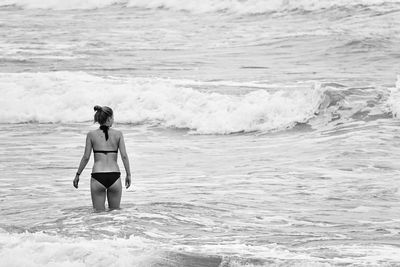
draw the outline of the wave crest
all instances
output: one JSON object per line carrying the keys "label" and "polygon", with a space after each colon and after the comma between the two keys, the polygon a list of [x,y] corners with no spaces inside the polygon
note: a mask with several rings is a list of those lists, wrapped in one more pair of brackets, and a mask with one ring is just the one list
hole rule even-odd
{"label": "wave crest", "polygon": [[13,5],[21,8],[32,9],[38,8],[45,9],[63,10],[80,9],[93,9],[102,8],[117,4],[126,7],[133,7],[149,9],[166,9],[178,11],[186,11],[194,13],[221,12],[244,14],[257,14],[271,12],[275,12],[296,10],[311,11],[335,8],[347,8],[349,9],[357,7],[374,7],[399,3],[395,0],[339,0],[331,1],[325,0],[321,1],[315,0],[300,0],[296,1],[292,0],[274,0],[270,1],[260,0],[205,0],[201,1],[189,0],[184,1],[174,0],[150,0],[146,1],[138,0],[88,0],[84,1],[78,0],[71,0],[67,1],[59,0],[3,0],[0,4],[0,6],[8,6]]}
{"label": "wave crest", "polygon": [[225,95],[220,93],[195,90],[184,81],[153,78],[122,78],[112,77],[104,78],[81,72],[54,72],[50,73],[22,73],[0,74],[0,105],[5,112],[0,113],[0,123],[39,122],[49,123],[58,122],[82,122],[91,120],[93,116],[92,107],[97,104],[110,106],[115,110],[116,120],[123,123],[145,124],[188,129],[195,133],[204,134],[227,134],[237,132],[268,131],[293,127],[297,122],[306,122],[313,117],[321,103],[324,94],[318,86],[307,90],[288,89],[271,92],[264,89],[259,89],[243,95]]}
{"label": "wave crest", "polygon": [[400,116],[400,74],[398,77],[397,75],[397,80],[396,84],[394,88],[390,88],[390,95],[388,101],[388,105],[392,113],[395,118],[399,118]]}

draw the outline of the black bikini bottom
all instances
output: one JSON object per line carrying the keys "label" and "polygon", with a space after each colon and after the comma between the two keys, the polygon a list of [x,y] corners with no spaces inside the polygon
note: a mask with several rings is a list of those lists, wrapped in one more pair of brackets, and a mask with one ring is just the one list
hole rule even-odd
{"label": "black bikini bottom", "polygon": [[116,182],[120,177],[120,172],[100,172],[96,173],[92,173],[91,176],[93,178],[99,182],[105,187],[108,188]]}

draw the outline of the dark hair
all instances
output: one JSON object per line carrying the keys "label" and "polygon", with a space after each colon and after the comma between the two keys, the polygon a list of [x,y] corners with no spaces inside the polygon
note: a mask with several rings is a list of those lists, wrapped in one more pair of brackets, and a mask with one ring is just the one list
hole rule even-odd
{"label": "dark hair", "polygon": [[94,122],[98,122],[101,125],[106,123],[108,119],[108,118],[113,116],[113,111],[110,107],[104,106],[102,107],[98,105],[94,106],[94,108],[96,112],[94,116]]}

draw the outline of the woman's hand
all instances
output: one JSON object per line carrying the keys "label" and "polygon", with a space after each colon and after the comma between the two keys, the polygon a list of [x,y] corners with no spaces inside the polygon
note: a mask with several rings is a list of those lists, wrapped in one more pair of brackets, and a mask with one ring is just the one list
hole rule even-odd
{"label": "woman's hand", "polygon": [[76,188],[78,188],[79,179],[79,175],[76,175],[73,181],[73,186]]}
{"label": "woman's hand", "polygon": [[127,190],[130,186],[131,184],[131,176],[129,175],[127,175],[125,181],[125,185]]}

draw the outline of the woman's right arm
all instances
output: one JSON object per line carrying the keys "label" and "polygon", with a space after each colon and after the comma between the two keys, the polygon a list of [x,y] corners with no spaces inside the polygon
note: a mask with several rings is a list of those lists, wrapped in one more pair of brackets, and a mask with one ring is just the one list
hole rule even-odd
{"label": "woman's right arm", "polygon": [[90,136],[90,132],[89,132],[86,137],[86,142],[84,154],[82,158],[76,174],[75,178],[73,182],[73,186],[76,188],[78,188],[79,178],[80,175],[86,166],[90,158],[91,153],[92,149],[92,144]]}
{"label": "woman's right arm", "polygon": [[119,142],[119,148],[121,156],[126,172],[126,177],[125,184],[126,188],[129,188],[131,183],[131,176],[129,160],[126,150],[126,148],[124,138],[122,132],[121,133],[121,134]]}

